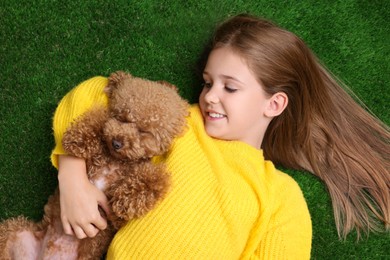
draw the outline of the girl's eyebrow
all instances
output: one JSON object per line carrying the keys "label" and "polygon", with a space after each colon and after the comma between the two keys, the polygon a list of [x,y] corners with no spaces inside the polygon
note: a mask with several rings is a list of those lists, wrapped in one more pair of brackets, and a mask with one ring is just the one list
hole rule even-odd
{"label": "girl's eyebrow", "polygon": [[[236,78],[232,76],[222,74],[222,75],[219,76],[225,79],[228,79],[233,80],[239,83],[244,84],[243,82]],[[204,70],[203,75],[210,76],[210,75],[206,70],[205,72]]]}

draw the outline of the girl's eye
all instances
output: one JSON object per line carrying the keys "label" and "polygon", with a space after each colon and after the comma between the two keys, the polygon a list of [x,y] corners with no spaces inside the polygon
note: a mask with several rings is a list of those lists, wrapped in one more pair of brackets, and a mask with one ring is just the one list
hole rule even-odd
{"label": "girl's eye", "polygon": [[237,91],[237,89],[226,86],[225,87],[225,91],[227,91],[229,93],[233,93]]}
{"label": "girl's eye", "polygon": [[212,86],[212,84],[208,82],[204,82],[203,85],[204,88],[211,88]]}

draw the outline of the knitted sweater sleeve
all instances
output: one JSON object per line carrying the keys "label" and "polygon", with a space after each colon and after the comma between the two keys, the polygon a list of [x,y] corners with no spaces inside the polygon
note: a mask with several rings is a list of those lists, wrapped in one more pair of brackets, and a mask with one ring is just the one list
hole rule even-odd
{"label": "knitted sweater sleeve", "polygon": [[62,145],[62,138],[66,130],[75,119],[93,107],[98,106],[107,106],[107,97],[103,90],[109,81],[106,77],[97,76],[83,82],[74,88],[63,97],[56,109],[53,119],[53,132],[55,140],[55,146],[51,154],[51,161],[54,167],[58,168],[58,155],[66,154]]}
{"label": "knitted sweater sleeve", "polygon": [[271,219],[264,236],[257,248],[254,254],[251,258],[254,259],[310,259],[312,234],[312,228],[310,215],[304,197],[300,188],[296,182],[290,177],[286,175],[287,182],[282,183],[277,190],[281,199],[275,202],[276,206],[275,210],[272,215]]}

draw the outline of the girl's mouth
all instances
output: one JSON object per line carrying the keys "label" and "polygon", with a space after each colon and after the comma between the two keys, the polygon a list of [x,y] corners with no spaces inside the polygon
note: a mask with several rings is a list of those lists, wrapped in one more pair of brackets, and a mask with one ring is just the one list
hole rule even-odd
{"label": "girl's mouth", "polygon": [[214,118],[221,118],[225,117],[225,115],[213,112],[210,112],[208,113],[209,117]]}
{"label": "girl's mouth", "polygon": [[226,115],[214,112],[207,112],[206,115],[207,115],[207,119],[210,120],[219,120],[227,117],[226,116]]}

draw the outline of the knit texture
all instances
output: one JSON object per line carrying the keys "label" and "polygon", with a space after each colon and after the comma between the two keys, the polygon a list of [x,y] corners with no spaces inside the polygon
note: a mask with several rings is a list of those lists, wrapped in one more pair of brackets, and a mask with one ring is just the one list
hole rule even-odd
{"label": "knit texture", "polygon": [[[289,176],[277,170],[271,162],[264,160],[262,151],[241,142],[217,140],[210,137],[205,133],[201,114],[197,105],[192,105],[188,119],[188,128],[184,135],[177,138],[169,152],[157,160],[165,162],[172,176],[172,187],[165,199],[153,210],[143,217],[129,222],[119,230],[111,244],[106,259],[310,259],[312,233],[310,216],[302,193],[296,182]],[[107,105],[107,100],[102,90],[107,82],[104,77],[95,77],[79,85],[64,98],[57,109],[54,121],[54,130],[57,144],[52,155],[53,164],[57,165],[56,155],[64,153],[60,143],[62,136],[69,123],[94,105]],[[86,103],[78,104],[86,99]]]}
{"label": "knit texture", "polygon": [[66,130],[74,120],[85,112],[93,107],[102,106],[107,106],[108,99],[103,90],[108,83],[108,78],[97,76],[83,82],[67,94],[61,101],[57,107],[53,120],[53,129],[55,141],[55,147],[51,155],[51,161],[54,167],[58,168],[58,155],[65,154],[62,144],[62,137]]}

